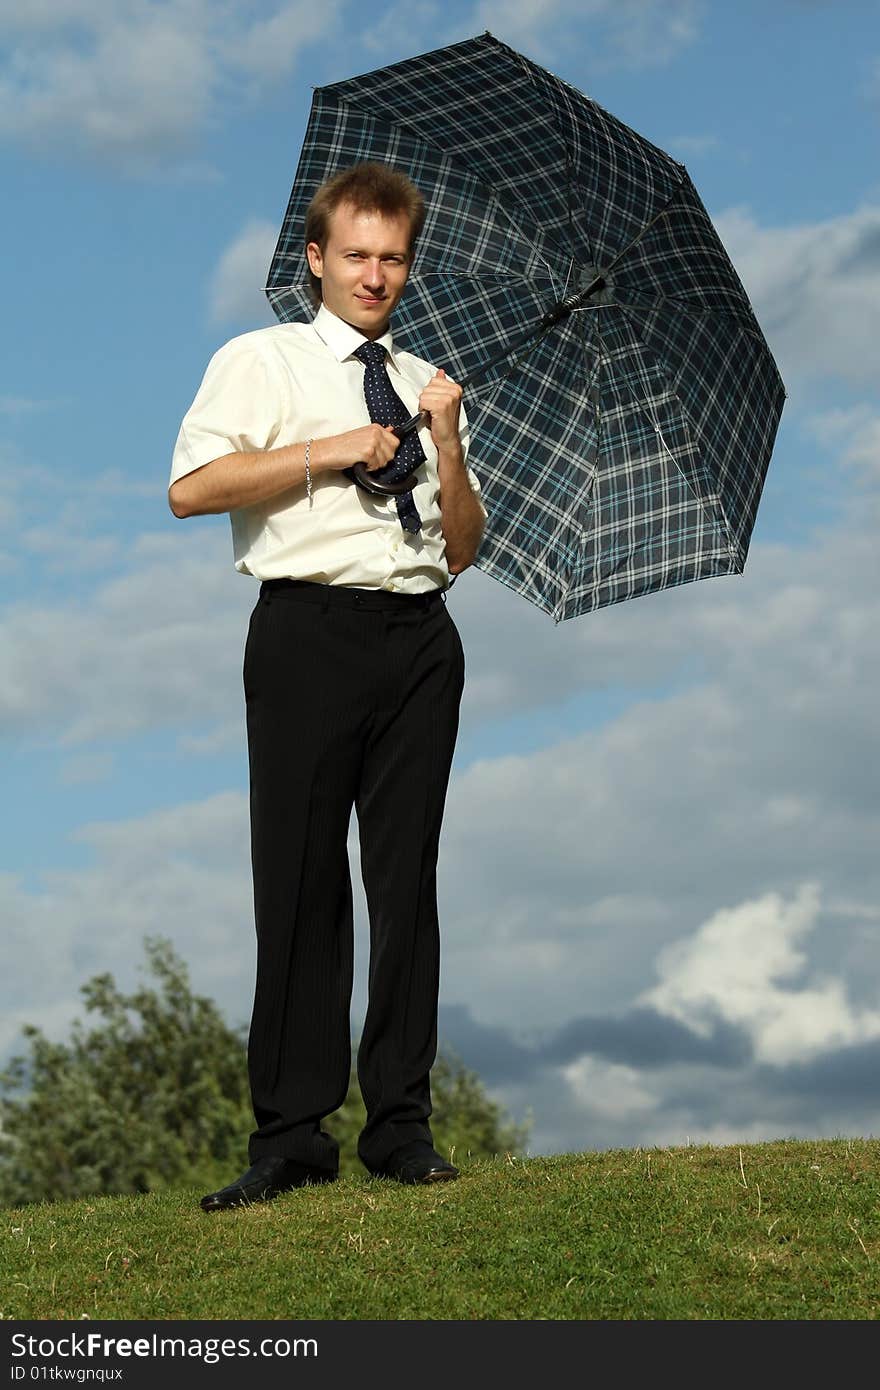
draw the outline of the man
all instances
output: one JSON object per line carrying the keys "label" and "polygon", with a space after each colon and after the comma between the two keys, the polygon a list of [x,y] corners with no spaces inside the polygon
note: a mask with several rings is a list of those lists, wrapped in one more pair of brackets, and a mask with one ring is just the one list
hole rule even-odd
{"label": "man", "polygon": [[[346,1096],[349,1078],[353,932],[347,834],[352,805],[358,815],[362,873],[370,917],[369,1001],[356,1063],[367,1115],[357,1151],[369,1173],[417,1184],[453,1179],[459,1174],[433,1147],[429,1074],[436,1056],[439,971],[436,870],[441,820],[457,729],[465,666],[461,644],[445,604],[445,589],[475,558],[486,516],[477,479],[466,462],[468,435],[459,386],[442,371],[394,347],[389,321],[407,283],[425,208],[419,191],[398,171],[368,162],[338,173],[317,192],[306,217],[306,252],[317,313],[312,324],[282,324],[237,337],[216,352],[181,428],[173,458],[169,498],[175,516],[230,512],[236,568],[263,581],[244,648],[258,969],[247,1059],[256,1127],[249,1139],[250,1169],[232,1184],[201,1199],[204,1210],[222,1210],[338,1176],[338,1143],[320,1124]],[[401,495],[378,495],[355,484],[349,471],[358,462],[371,474],[400,470],[415,483]],[[421,410],[426,421],[401,445],[391,425]]]}

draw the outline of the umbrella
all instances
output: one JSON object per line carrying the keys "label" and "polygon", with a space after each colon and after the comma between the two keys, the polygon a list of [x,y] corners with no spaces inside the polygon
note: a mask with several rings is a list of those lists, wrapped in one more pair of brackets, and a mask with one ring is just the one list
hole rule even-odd
{"label": "umbrella", "polygon": [[464,381],[473,461],[489,516],[475,564],[559,620],[678,584],[742,571],[786,391],[739,278],[684,167],[569,84],[487,34],[315,90],[299,163],[266,286],[269,301],[281,322],[312,317],[303,245],[304,211],[320,184],[335,171],[370,158],[405,171],[425,195],[428,211],[407,290],[395,316],[395,341]]}

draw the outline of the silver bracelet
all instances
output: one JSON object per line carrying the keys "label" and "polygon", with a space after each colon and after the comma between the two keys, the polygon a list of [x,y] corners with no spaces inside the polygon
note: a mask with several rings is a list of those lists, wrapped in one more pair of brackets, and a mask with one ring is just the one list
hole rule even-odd
{"label": "silver bracelet", "polygon": [[310,469],[310,451],[313,440],[310,437],[305,444],[305,470],[307,494],[308,499],[311,500],[312,494],[312,485]]}

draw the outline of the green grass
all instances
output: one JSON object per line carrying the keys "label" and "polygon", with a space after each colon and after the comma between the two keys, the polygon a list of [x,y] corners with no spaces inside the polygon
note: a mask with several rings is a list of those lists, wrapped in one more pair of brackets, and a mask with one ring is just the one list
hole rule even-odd
{"label": "green grass", "polygon": [[430,1187],[408,1187],[365,1177],[348,1177],[328,1187],[302,1189],[250,1209],[207,1215],[198,1208],[199,1191],[178,1189],[137,1197],[100,1198],[2,1211],[0,1311],[6,1319],[352,1319],[357,1320],[874,1319],[880,1316],[880,1140],[840,1140],[742,1146],[615,1151],[527,1159],[459,1160],[460,1180]]}

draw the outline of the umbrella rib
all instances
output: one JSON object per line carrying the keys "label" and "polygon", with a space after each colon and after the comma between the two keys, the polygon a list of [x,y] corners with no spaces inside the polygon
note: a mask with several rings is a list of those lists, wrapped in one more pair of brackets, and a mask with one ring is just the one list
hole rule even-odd
{"label": "umbrella rib", "polygon": [[[472,279],[478,283],[482,283],[487,280],[506,281],[512,281],[530,283],[538,277],[515,271],[505,272],[484,272],[479,270],[439,269],[415,270],[410,278],[414,281],[432,276],[448,278]],[[553,281],[553,273],[548,269],[547,278]]]}
{"label": "umbrella rib", "polygon": [[[754,318],[753,311],[749,311],[749,321],[744,321],[734,312],[708,306],[702,307],[690,305],[686,300],[679,299],[674,296],[661,296],[647,304],[642,303],[636,304],[617,300],[613,303],[629,312],[638,311],[648,313],[653,312],[656,308],[671,305],[681,312],[693,316],[715,316],[728,319],[740,329],[765,343],[764,335]],[[610,304],[596,307],[612,307]],[[588,308],[593,306],[583,306]]]}
{"label": "umbrella rib", "polygon": [[480,375],[493,364],[485,364],[474,372],[472,376],[460,384],[474,394],[478,394],[481,388],[492,390],[496,389],[508,379],[519,364],[534,351],[541,342],[555,329],[556,325],[551,323],[537,338],[530,340],[516,356],[505,366],[505,370],[495,380],[478,384],[474,384],[473,378]]}
{"label": "umbrella rib", "polygon": [[610,300],[593,304],[584,304],[569,310],[570,315],[617,307],[631,311],[652,312],[659,307],[670,305],[691,316],[714,316],[727,319],[744,330],[763,337],[759,328],[742,320],[732,311],[707,306],[703,307],[696,307],[688,305],[687,301],[678,300],[673,297],[660,297],[649,302],[638,304],[619,299]]}
{"label": "umbrella rib", "polygon": [[[580,344],[583,360],[586,364],[587,352],[587,336],[584,325],[577,319],[573,325]],[[597,459],[598,455],[599,413],[594,400],[596,435],[597,433]],[[584,411],[588,410],[590,403],[590,394],[585,392]],[[595,321],[598,330],[598,315]],[[572,258],[571,269],[575,263]],[[564,290],[562,298],[566,297]],[[566,287],[568,282],[567,276]]]}
{"label": "umbrella rib", "polygon": [[[571,253],[573,258],[576,248],[574,232],[572,198],[573,181],[571,173],[572,167],[571,152],[560,120],[559,113],[554,104],[552,108],[552,118],[565,157],[566,173],[566,194],[568,213],[568,233]],[[539,94],[539,90],[531,64],[522,54],[503,45],[515,59],[526,76],[532,88]],[[565,84],[559,84],[558,91],[568,100]],[[588,244],[588,252],[592,257],[592,251]]]}
{"label": "umbrella rib", "polygon": [[[544,263],[551,285],[556,293],[556,280],[551,266],[544,256],[542,251],[537,247],[532,247],[533,251]],[[562,294],[560,297],[564,297],[564,288]],[[568,283],[568,275],[565,282]],[[570,276],[570,268],[568,273]]]}
{"label": "umbrella rib", "polygon": [[609,264],[601,268],[601,272],[604,276],[609,272],[637,245],[656,222],[668,213],[670,208],[679,196],[684,186],[683,180],[672,193],[666,203],[640,230],[630,243],[617,254]]}
{"label": "umbrella rib", "polygon": [[560,134],[565,148],[566,166],[566,192],[570,249],[572,254],[572,264],[574,263],[575,241],[572,198],[573,184],[571,155],[560,128]]}
{"label": "umbrella rib", "polygon": [[[718,516],[711,513],[707,506],[707,499],[702,497],[667,444],[656,418],[648,403],[639,399],[630,389],[630,394],[637,407],[641,409],[650,422],[659,441],[697,501],[716,526],[723,531],[726,544],[731,555],[736,558],[736,552],[731,540],[729,523],[722,507],[720,497],[716,501],[716,506],[721,515],[723,526],[719,522]],[[678,405],[684,419],[690,423],[686,409],[677,392],[669,383],[670,393]],[[620,305],[626,315],[628,306]]]}

